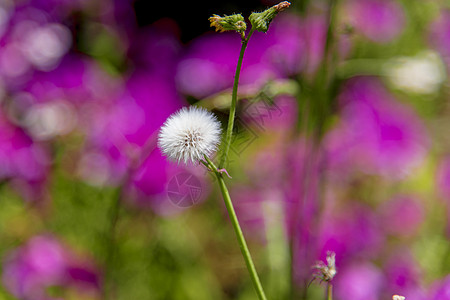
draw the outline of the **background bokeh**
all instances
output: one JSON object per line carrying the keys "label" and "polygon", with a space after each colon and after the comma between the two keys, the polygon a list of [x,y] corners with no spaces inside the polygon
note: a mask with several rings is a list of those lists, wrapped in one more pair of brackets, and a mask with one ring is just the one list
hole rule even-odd
{"label": "background bokeh", "polygon": [[[269,0],[202,2],[198,1],[90,0],[0,0],[0,299],[48,300],[53,299],[252,299],[256,297],[214,177],[204,167],[169,163],[156,146],[158,130],[167,117],[182,107],[195,104],[213,111],[226,129],[232,84],[241,41],[238,33],[215,33],[207,19],[213,14],[251,13],[277,3]],[[236,128],[227,169],[233,179],[226,179],[241,224],[269,299],[324,299],[325,285],[313,280],[313,266],[331,251],[336,253],[337,274],[333,281],[335,300],[391,299],[394,294],[404,295],[409,300],[450,300],[450,138],[449,71],[450,63],[450,4],[437,0],[347,0],[325,1],[292,1],[291,7],[277,16],[266,34],[257,32],[250,39],[241,74]]]}

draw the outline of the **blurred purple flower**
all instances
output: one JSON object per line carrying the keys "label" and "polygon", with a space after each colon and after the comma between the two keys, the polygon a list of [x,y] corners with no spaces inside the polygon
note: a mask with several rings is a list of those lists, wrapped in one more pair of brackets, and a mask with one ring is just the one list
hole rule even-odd
{"label": "blurred purple flower", "polygon": [[36,102],[45,102],[59,100],[63,99],[79,107],[88,102],[110,102],[114,99],[122,92],[123,88],[122,80],[114,78],[103,71],[95,61],[84,56],[75,54],[71,54],[65,56],[61,62],[55,69],[47,72],[35,72],[32,77],[27,83],[23,90],[29,93],[35,98]]}
{"label": "blurred purple flower", "polygon": [[390,234],[398,236],[411,236],[415,234],[419,228],[425,217],[424,214],[424,210],[420,200],[415,198],[414,196],[397,196],[381,205],[379,209],[380,213],[380,224],[382,224],[385,231]]}
{"label": "blurred purple flower", "polygon": [[329,207],[325,212],[321,219],[321,225],[318,242],[321,250],[321,257],[325,257],[327,251],[332,251],[336,253],[336,259],[339,264],[343,264],[358,258],[371,258],[375,257],[379,254],[385,243],[385,239],[375,214],[370,208],[355,202],[351,202],[341,208],[336,207],[334,208]]}
{"label": "blurred purple flower", "polygon": [[306,61],[306,72],[314,72],[319,66],[323,58],[325,47],[326,42],[327,26],[325,18],[317,16],[310,16],[303,20],[303,26],[304,42],[306,47],[305,51]]}
{"label": "blurred purple flower", "polygon": [[251,126],[253,132],[255,137],[260,136],[263,138],[268,137],[274,142],[270,143],[276,148],[282,152],[272,151],[274,153],[284,154],[288,140],[293,128],[295,128],[298,114],[297,102],[295,98],[287,95],[280,95],[271,100],[262,98],[255,102],[242,100],[242,110],[239,117],[241,122],[242,122],[247,126]]}
{"label": "blurred purple flower", "polygon": [[[273,40],[272,46],[268,47],[266,55],[274,65],[282,74],[291,75],[297,74],[304,69],[308,61],[306,54],[310,39],[306,39],[305,36],[308,32],[306,23],[296,15],[287,13],[283,13],[274,20],[268,32]],[[313,37],[316,35],[310,35]]]}
{"label": "blurred purple flower", "polygon": [[[7,289],[15,296],[21,299],[38,300],[47,299],[46,289],[53,286],[70,286],[75,283],[78,284],[80,280],[86,284],[82,287],[88,290],[99,290],[99,277],[92,268],[87,268],[81,264],[77,263],[69,252],[55,239],[49,236],[36,236],[30,240],[27,244],[8,255],[4,263],[3,281]],[[87,275],[89,272],[90,276],[81,276],[81,272]]]}
{"label": "blurred purple flower", "polygon": [[[274,20],[267,34],[255,32],[248,45],[242,67],[240,82],[243,86],[250,84],[256,87],[260,87],[271,79],[288,77],[303,71],[312,72],[317,68],[323,56],[326,34],[326,24],[323,17],[313,16],[303,19],[287,13]],[[235,33],[208,33],[192,41],[178,66],[176,78],[178,88],[184,94],[193,96],[197,98],[203,98],[228,88],[232,86],[240,45],[240,37]]]}
{"label": "blurred purple flower", "polygon": [[126,191],[129,196],[127,201],[141,208],[150,208],[160,215],[167,215],[182,211],[182,208],[171,202],[168,193],[168,185],[177,175],[185,173],[192,175],[198,180],[200,194],[195,199],[196,202],[194,204],[203,202],[209,194],[209,183],[207,179],[206,171],[203,165],[186,167],[186,166],[176,164],[167,160],[161,153],[155,142],[150,154],[131,175],[130,181],[127,185]]}
{"label": "blurred purple flower", "polygon": [[450,300],[450,275],[448,275],[448,276],[439,281],[438,281],[432,286],[430,295],[429,295],[428,299],[431,300]]}
{"label": "blurred purple flower", "polygon": [[427,300],[425,290],[422,286],[421,279],[422,277],[421,270],[417,262],[408,248],[401,248],[393,252],[387,260],[383,268],[386,274],[386,283],[387,283],[385,296],[388,297],[394,294],[398,294],[406,297],[406,299],[417,300]]}
{"label": "blurred purple flower", "polygon": [[[221,34],[213,33],[206,34],[197,38],[192,41],[178,66],[176,80],[178,89],[184,94],[193,96],[199,98],[203,98],[225,89],[230,88],[232,85],[241,42],[238,34],[226,32]],[[249,44],[243,64],[241,73],[240,82],[243,85],[250,83],[258,86],[267,80],[275,77],[274,70],[263,58],[264,52],[268,46],[269,40],[266,35],[256,31]]]}
{"label": "blurred purple flower", "polygon": [[402,32],[405,24],[405,17],[402,6],[396,0],[350,0],[346,6],[351,24],[360,32],[368,38],[375,42],[384,43],[392,41],[395,38]]}
{"label": "blurred purple flower", "polygon": [[323,158],[323,152],[320,147],[315,147],[310,140],[301,139],[291,143],[287,151],[285,166],[287,174],[285,205],[286,230],[292,247],[293,257],[293,274],[295,282],[300,283],[307,283],[311,277],[311,267],[317,259],[318,244],[317,237],[317,217],[319,213],[320,197],[319,188],[319,184],[323,174],[321,169],[321,165]]}
{"label": "blurred purple flower", "polygon": [[82,177],[92,183],[98,185],[115,185],[121,183],[130,165],[133,152],[138,146],[131,143],[127,137],[132,135],[145,124],[145,117],[144,113],[140,107],[136,105],[132,99],[125,98],[118,101],[108,107],[104,107],[100,110],[95,111],[96,116],[88,132],[88,144],[79,165],[79,172]]}
{"label": "blurred purple flower", "polygon": [[[105,107],[97,107],[88,131],[88,138],[87,153],[101,154],[104,167],[96,170],[101,171],[100,178],[104,176],[106,180],[100,180],[101,184],[119,184],[130,169],[131,163],[142,155],[143,148],[152,145],[146,145],[152,137],[156,136],[156,132],[170,114],[174,112],[184,104],[181,98],[177,95],[173,84],[168,80],[161,78],[156,74],[139,72],[132,75],[126,84],[126,89],[116,101],[112,101]],[[96,159],[88,161],[96,164],[101,162]],[[82,169],[89,170],[89,164]]]}
{"label": "blurred purple flower", "polygon": [[422,122],[410,108],[396,101],[384,88],[380,83],[372,79],[356,78],[347,83],[339,97],[342,107],[342,121],[340,125],[328,134],[325,140],[326,147],[328,152],[330,167],[339,169],[353,167],[366,173],[384,175],[393,178],[402,177],[410,173],[412,169],[420,164],[426,155],[429,142],[428,135]]}
{"label": "blurred purple flower", "polygon": [[12,101],[7,102],[7,111],[14,122],[22,126],[37,140],[48,140],[58,136],[67,134],[76,128],[83,132],[89,131],[99,109],[103,109],[111,103],[123,89],[122,82],[118,79],[113,78],[102,71],[94,61],[78,55],[67,55],[55,70],[48,72],[34,72],[33,77],[19,90],[11,91]]}
{"label": "blurred purple flower", "polygon": [[48,154],[45,149],[35,142],[20,128],[15,126],[9,122],[3,114],[0,114],[0,180],[12,180],[16,187],[21,187],[19,191],[26,200],[36,200],[42,197],[42,188],[45,182],[50,161]]}
{"label": "blurred purple flower", "polygon": [[26,82],[34,69],[47,71],[53,69],[58,65],[62,58],[68,51],[72,42],[71,32],[67,27],[52,18],[45,12],[34,7],[28,6],[15,7],[14,13],[11,13],[8,24],[5,28],[3,36],[0,36],[0,77],[13,87],[17,87]]}
{"label": "blurred purple flower", "polygon": [[334,283],[336,299],[339,300],[345,300],[349,299],[356,300],[376,300],[381,299],[380,297],[384,284],[382,272],[375,266],[367,262],[354,262],[356,263],[344,267],[340,267]]}

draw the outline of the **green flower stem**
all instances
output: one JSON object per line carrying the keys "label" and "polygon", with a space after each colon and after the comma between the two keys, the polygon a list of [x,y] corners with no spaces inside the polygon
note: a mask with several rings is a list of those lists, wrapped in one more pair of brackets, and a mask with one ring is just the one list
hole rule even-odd
{"label": "green flower stem", "polygon": [[218,170],[214,163],[205,155],[205,160],[209,163],[209,168],[213,170],[218,180],[219,186],[227,209],[234,229],[236,234],[239,245],[252,281],[257,294],[260,300],[267,300],[254,264],[249,250],[244,236],[242,231],[236,214],[226,185],[222,175]]}
{"label": "green flower stem", "polygon": [[232,137],[234,122],[236,111],[237,99],[237,95],[239,80],[240,73],[242,65],[244,54],[249,40],[256,28],[252,27],[247,37],[242,39],[242,43],[239,57],[236,69],[232,93],[232,98],[230,108],[228,123],[226,135],[225,140],[224,150],[219,164],[219,168],[223,168],[225,164],[228,157],[228,153],[230,148]]}
{"label": "green flower stem", "polygon": [[333,286],[332,286],[331,282],[328,282],[327,287],[327,300],[332,300],[332,290]]}

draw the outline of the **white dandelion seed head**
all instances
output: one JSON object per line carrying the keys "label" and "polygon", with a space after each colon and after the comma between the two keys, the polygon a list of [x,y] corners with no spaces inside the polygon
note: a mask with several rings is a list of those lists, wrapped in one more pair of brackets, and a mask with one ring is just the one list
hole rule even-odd
{"label": "white dandelion seed head", "polygon": [[204,154],[209,157],[216,151],[221,139],[221,127],[219,122],[215,116],[210,112],[202,108],[192,106],[188,108],[185,107],[170,116],[163,125],[159,133],[158,142],[158,146],[161,150],[163,154],[173,161],[179,162],[182,161],[186,164],[189,162],[196,163],[203,159]]}

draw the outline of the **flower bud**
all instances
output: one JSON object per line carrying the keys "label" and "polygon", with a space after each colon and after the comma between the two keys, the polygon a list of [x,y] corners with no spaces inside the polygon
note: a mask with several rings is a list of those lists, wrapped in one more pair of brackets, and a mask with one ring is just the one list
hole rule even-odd
{"label": "flower bud", "polygon": [[289,7],[291,3],[287,1],[284,1],[260,13],[252,13],[249,18],[250,21],[253,27],[257,30],[263,32],[267,32],[268,29],[270,24],[277,14],[282,11]]}
{"label": "flower bud", "polygon": [[211,22],[210,26],[216,28],[216,31],[222,32],[232,30],[236,31],[242,34],[246,29],[246,24],[242,15],[240,14],[229,15],[231,16],[224,15],[223,17],[214,14],[213,16],[209,18],[210,23]]}

